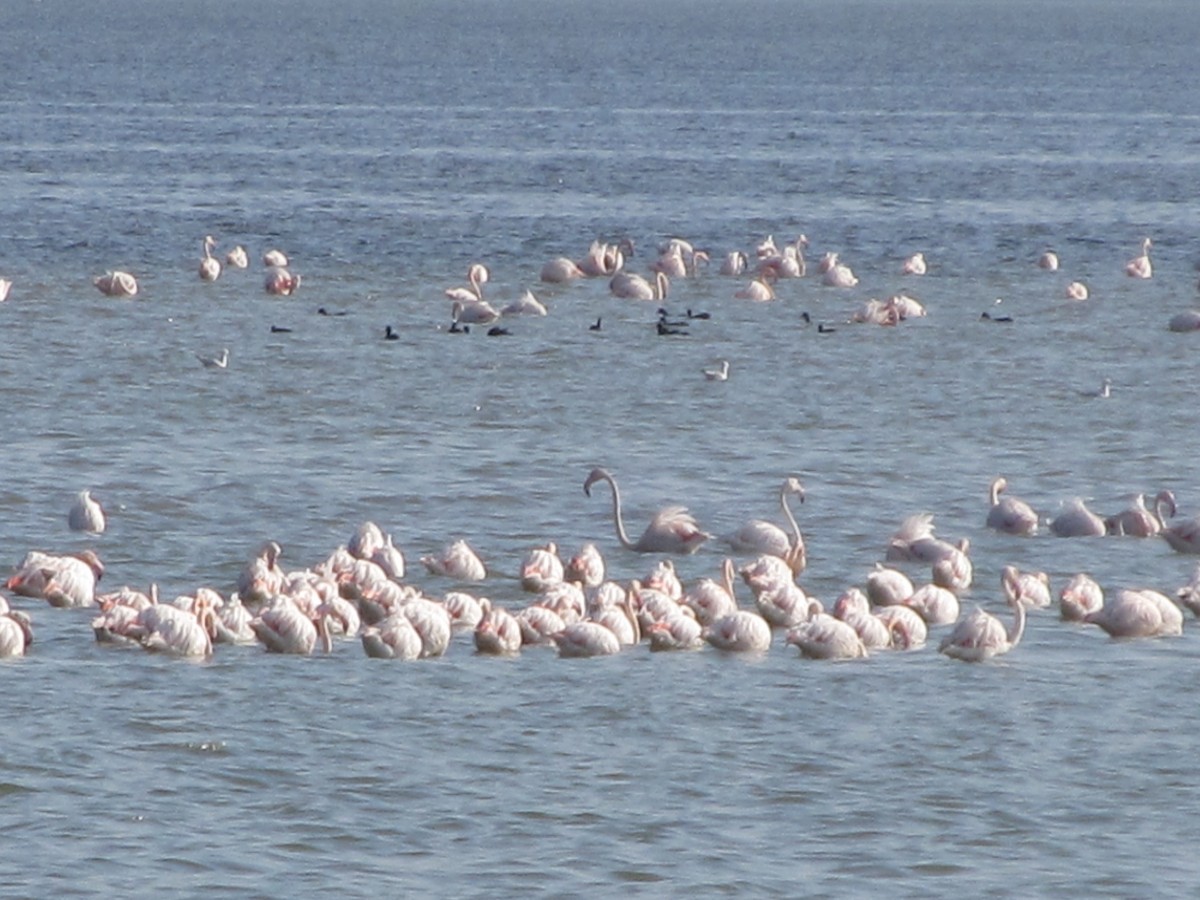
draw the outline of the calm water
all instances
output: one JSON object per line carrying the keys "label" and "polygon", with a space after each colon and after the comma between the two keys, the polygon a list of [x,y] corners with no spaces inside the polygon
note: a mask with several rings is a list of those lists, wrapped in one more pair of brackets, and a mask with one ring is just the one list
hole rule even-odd
{"label": "calm water", "polygon": [[[16,0],[1,7],[0,274],[16,284],[0,311],[0,382],[6,427],[0,495],[0,554],[9,566],[30,550],[98,549],[111,587],[157,581],[169,597],[206,583],[229,592],[246,557],[267,537],[281,542],[289,566],[314,564],[369,518],[396,534],[418,583],[437,595],[450,585],[417,573],[417,557],[466,536],[494,571],[482,592],[512,607],[526,602],[513,578],[528,547],[599,542],[615,578],[643,577],[654,563],[616,546],[606,496],[584,497],[581,481],[599,463],[619,477],[633,531],[662,503],[683,502],[716,534],[777,512],[775,490],[788,472],[804,478],[809,591],[827,600],[863,580],[903,517],[933,511],[942,536],[970,538],[977,582],[969,602],[996,607],[1002,565],[1046,569],[1055,587],[1084,569],[1108,587],[1183,585],[1194,563],[1156,540],[1008,538],[984,529],[987,485],[997,473],[1049,517],[1072,495],[1114,513],[1134,491],[1174,490],[1186,515],[1200,511],[1196,434],[1197,342],[1165,330],[1170,315],[1197,305],[1194,187],[1200,177],[1200,122],[1193,81],[1200,16],[1189,3],[1045,2],[572,3],[195,2]],[[1192,895],[1200,880],[1189,838],[1200,804],[1193,774],[1197,637],[1123,644],[1035,612],[1021,647],[998,663],[970,668],[927,650],[839,666],[802,662],[780,641],[763,660],[637,652],[579,663],[532,651],[511,662],[476,658],[462,635],[443,659],[406,666],[374,662],[346,642],[330,657],[287,660],[228,646],[200,666],[95,645],[88,614],[18,601],[36,619],[33,655],[3,667],[0,890],[13,895],[477,895]],[[657,338],[652,305],[612,299],[603,281],[540,286],[541,263],[626,234],[640,247],[629,267],[644,272],[659,241],[679,234],[717,253],[808,234],[811,259],[836,249],[862,279],[855,290],[823,289],[814,277],[782,283],[772,306],[732,299],[743,278],[675,281],[669,306],[711,311],[684,339]],[[477,259],[491,266],[490,297],[502,304],[530,286],[552,311],[545,319],[512,321],[510,339],[448,335],[444,291]],[[205,285],[195,277],[202,237],[287,251],[305,282],[295,298],[268,298],[257,266]],[[892,329],[843,325],[822,336],[799,319],[841,320],[862,301],[904,290],[922,299],[930,316]],[[108,505],[110,530],[95,540],[66,531],[65,509],[84,486]],[[142,286],[136,301],[103,298],[89,280],[109,268],[133,270]],[[1153,237],[1154,280],[1136,283],[1121,272],[1145,234]],[[687,580],[716,573],[723,551],[715,540],[678,565]],[[924,280],[898,277],[900,259],[922,249],[931,263]],[[227,372],[206,371],[193,355],[232,351]],[[1092,289],[1084,305],[1059,299],[1076,277]],[[700,369],[730,359],[730,381],[707,383]],[[1032,264],[1049,245],[1064,259],[1058,274]],[[980,322],[997,297],[1012,326]],[[1081,397],[1108,376],[1109,400]]]}

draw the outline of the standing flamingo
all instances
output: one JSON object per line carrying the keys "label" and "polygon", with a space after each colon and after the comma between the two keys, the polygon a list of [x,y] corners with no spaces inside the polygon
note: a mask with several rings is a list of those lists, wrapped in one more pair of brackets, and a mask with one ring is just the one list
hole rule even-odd
{"label": "standing flamingo", "polygon": [[1141,279],[1150,279],[1152,275],[1152,267],[1149,255],[1149,250],[1152,245],[1150,237],[1145,237],[1142,242],[1140,255],[1128,261],[1125,267],[1125,271],[1128,276]]}
{"label": "standing flamingo", "polygon": [[210,282],[216,281],[221,272],[221,264],[219,260],[211,255],[211,251],[216,247],[216,240],[210,235],[206,235],[203,241],[203,251],[204,255],[199,265],[199,276],[202,280]]}
{"label": "standing flamingo", "polygon": [[1036,533],[1038,525],[1038,516],[1029,504],[1019,498],[999,496],[1007,487],[1007,480],[998,476],[990,485],[990,506],[986,524],[994,530],[1017,535],[1031,535]]}
{"label": "standing flamingo", "polygon": [[106,520],[104,512],[101,506],[91,495],[90,490],[84,490],[78,494],[75,502],[68,512],[68,526],[71,530],[99,534],[104,532],[106,528]]}
{"label": "standing flamingo", "polygon": [[802,504],[805,498],[804,487],[797,476],[788,476],[781,485],[779,496],[780,505],[792,531],[792,537],[775,524],[762,520],[751,520],[736,531],[722,538],[738,553],[770,554],[784,559],[795,574],[802,572],[806,564],[806,552],[804,538],[788,503],[789,496],[796,496]]}
{"label": "standing flamingo", "polygon": [[[1014,618],[1012,624],[1006,628],[1000,620],[978,608],[969,616],[958,623],[949,635],[942,640],[939,646],[940,652],[953,658],[968,662],[980,662],[1010,651],[1020,642],[1025,627],[1026,613],[1019,590],[1015,586],[1007,591],[1007,602],[1013,610]],[[1006,589],[1009,576],[1006,572]]]}
{"label": "standing flamingo", "polygon": [[594,468],[584,483],[584,493],[590,497],[591,486],[599,481],[605,481],[610,485],[613,499],[613,517],[618,539],[623,546],[635,552],[689,554],[693,553],[712,536],[700,530],[695,520],[683,506],[672,506],[664,508],[655,515],[635,544],[628,538],[623,522],[619,489],[613,476],[604,468]]}

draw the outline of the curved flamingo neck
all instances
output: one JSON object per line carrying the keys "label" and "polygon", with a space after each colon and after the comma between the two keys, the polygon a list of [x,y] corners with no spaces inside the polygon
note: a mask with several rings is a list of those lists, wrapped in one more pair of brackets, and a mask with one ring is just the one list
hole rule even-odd
{"label": "curved flamingo neck", "polygon": [[1007,630],[1007,637],[1010,649],[1014,648],[1021,640],[1025,628],[1026,620],[1026,614],[1025,605],[1019,599],[1014,602],[1014,619],[1011,625]]}
{"label": "curved flamingo neck", "polygon": [[615,528],[619,542],[627,549],[635,550],[635,545],[629,538],[624,527],[619,489],[615,480],[610,474],[606,473],[601,477],[610,485],[612,495],[613,515]]}

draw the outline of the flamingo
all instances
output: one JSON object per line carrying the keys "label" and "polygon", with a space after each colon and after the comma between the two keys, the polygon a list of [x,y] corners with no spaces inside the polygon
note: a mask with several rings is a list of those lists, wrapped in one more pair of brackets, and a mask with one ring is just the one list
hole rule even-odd
{"label": "flamingo", "polygon": [[518,316],[522,315],[533,316],[546,316],[548,312],[546,307],[538,300],[530,290],[526,289],[518,299],[507,304],[499,310],[502,316]]}
{"label": "flamingo", "polygon": [[522,632],[517,619],[506,609],[499,607],[492,607],[484,615],[474,629],[474,642],[478,653],[494,655],[515,655],[519,653],[522,643]]}
{"label": "flamingo", "polygon": [[421,562],[431,574],[442,575],[461,581],[483,581],[486,576],[485,566],[473,549],[465,541],[460,539],[452,543],[445,549],[440,557],[430,556],[421,557]]}
{"label": "flamingo", "polygon": [[832,614],[852,627],[868,650],[892,646],[892,629],[879,617],[871,613],[868,600],[865,594],[856,588],[849,588],[834,603]]}
{"label": "flamingo", "polygon": [[210,632],[212,611],[207,601],[196,602],[194,611],[189,611],[165,604],[149,607],[138,618],[146,626],[140,642],[144,649],[181,657],[207,657],[212,655],[213,645]]}
{"label": "flamingo", "polygon": [[289,296],[297,290],[301,283],[301,276],[292,274],[284,267],[272,267],[268,271],[264,281],[264,289],[268,294],[280,296]]}
{"label": "flamingo", "polygon": [[0,278],[0,302],[4,302],[8,298],[12,285],[11,279]]}
{"label": "flamingo", "polygon": [[279,594],[251,621],[250,626],[261,643],[271,652],[301,655],[311,655],[319,638],[325,653],[332,653],[332,642],[326,616],[321,616],[316,622],[302,611],[291,598]]}
{"label": "flamingo", "polygon": [[948,553],[933,564],[931,578],[933,584],[959,594],[969,589],[973,579],[973,566],[968,555],[969,543],[968,538],[961,538],[957,546],[950,546]]}
{"label": "flamingo", "polygon": [[1104,605],[1103,591],[1099,584],[1085,573],[1078,573],[1062,588],[1059,595],[1060,615],[1064,621],[1083,622],[1087,615],[1099,611]]}
{"label": "flamingo", "polygon": [[907,275],[925,275],[927,272],[927,265],[923,253],[917,252],[908,257],[904,262],[901,268],[901,273]]}
{"label": "flamingo", "polygon": [[1150,237],[1145,237],[1142,242],[1140,255],[1128,261],[1125,266],[1125,272],[1128,276],[1141,279],[1150,279],[1152,275],[1152,267],[1149,255],[1149,250],[1152,245]]}
{"label": "flamingo", "polygon": [[901,320],[898,308],[888,303],[884,303],[872,297],[850,316],[850,321],[856,323],[874,324],[884,326],[894,326]]}
{"label": "flamingo", "polygon": [[1153,511],[1145,506],[1145,496],[1141,493],[1132,494],[1129,505],[1126,509],[1108,519],[1106,523],[1109,532],[1115,534],[1148,537],[1161,533],[1166,526],[1167,519],[1174,516],[1177,510],[1175,498],[1171,491],[1165,489],[1156,494]]}
{"label": "flamingo", "polygon": [[881,607],[873,613],[887,626],[892,641],[892,646],[898,649],[914,649],[924,645],[927,639],[927,625],[920,615],[914,610],[902,605]]}
{"label": "flamingo", "polygon": [[885,309],[894,313],[898,320],[902,321],[911,318],[918,318],[927,316],[927,312],[924,306],[914,298],[904,294],[895,294],[890,297],[885,305]]}
{"label": "flamingo", "polygon": [[806,262],[803,255],[803,250],[807,247],[809,242],[806,236],[802,234],[791,244],[785,245],[781,251],[761,258],[759,273],[764,275],[769,271],[777,278],[800,278],[806,274]]}
{"label": "flamingo", "polygon": [[544,645],[553,643],[553,635],[557,634],[563,630],[567,624],[558,613],[543,606],[535,604],[520,610],[515,616],[522,635],[522,645]]}
{"label": "flamingo", "polygon": [[986,522],[987,526],[998,531],[1011,534],[1028,536],[1036,533],[1038,525],[1038,516],[1029,504],[1019,498],[999,496],[1007,487],[1007,480],[1002,477],[996,477],[990,485],[990,507]]}
{"label": "flamingo", "polygon": [[742,251],[730,251],[723,260],[719,270],[721,275],[730,276],[736,276],[744,273],[748,265],[748,259],[747,254]]}
{"label": "flamingo", "polygon": [[283,591],[287,577],[277,562],[283,550],[275,541],[267,541],[247,563],[238,576],[237,591],[243,602],[255,606],[265,603],[273,596]]}
{"label": "flamingo", "polygon": [[540,280],[547,283],[564,283],[576,279],[585,277],[584,271],[571,259],[564,257],[559,257],[544,264],[540,273]]}
{"label": "flamingo", "polygon": [[483,301],[482,285],[488,281],[490,276],[487,267],[480,263],[473,263],[468,268],[467,276],[468,282],[468,287],[454,287],[446,289],[443,294],[451,301],[460,301],[465,305]]}
{"label": "flamingo", "polygon": [[1027,608],[1044,608],[1051,605],[1051,598],[1049,577],[1045,572],[1039,571],[1022,572],[1016,566],[1008,565],[1002,569],[1002,587],[1009,599],[1016,595]]}
{"label": "flamingo", "polygon": [[954,623],[959,618],[960,606],[958,598],[952,591],[934,584],[927,584],[917,589],[901,603],[915,611],[930,625],[941,625]]}
{"label": "flamingo", "polygon": [[11,611],[6,609],[0,616],[0,658],[20,657],[25,655],[33,641],[32,624],[31,618],[27,613],[20,611]]}
{"label": "flamingo", "polygon": [[451,306],[451,315],[453,324],[490,324],[500,318],[501,313],[485,300],[476,300],[465,303],[461,300],[454,300]]}
{"label": "flamingo", "polygon": [[1038,267],[1044,270],[1051,271],[1056,271],[1059,267],[1059,259],[1057,254],[1051,250],[1047,250],[1039,256],[1037,263]]}
{"label": "flamingo", "polygon": [[1108,532],[1105,520],[1087,508],[1083,498],[1076,497],[1064,503],[1064,509],[1050,524],[1050,530],[1056,535],[1062,537],[1103,536]]}
{"label": "flamingo", "polygon": [[226,254],[225,260],[226,264],[235,268],[244,269],[248,267],[248,256],[244,247],[238,244]]}
{"label": "flamingo", "polygon": [[43,599],[52,606],[61,608],[88,607],[95,605],[95,587],[106,570],[93,550],[85,550],[75,555],[56,556],[35,551],[28,554],[6,583],[6,587],[19,595]]}
{"label": "flamingo", "polygon": [[647,631],[651,651],[697,650],[704,646],[703,629],[699,622],[684,612],[674,612],[654,622]]}
{"label": "flamingo", "polygon": [[798,477],[793,475],[783,481],[779,494],[780,505],[792,531],[792,537],[772,523],[762,520],[751,520],[736,531],[723,538],[735,552],[775,555],[786,561],[794,575],[802,572],[806,564],[806,548],[802,533],[788,503],[789,496],[796,496],[802,504],[805,498],[804,488]]}
{"label": "flamingo", "polygon": [[669,292],[669,280],[666,274],[660,272],[656,273],[653,285],[643,277],[635,273],[630,273],[621,271],[614,275],[609,283],[610,292],[618,298],[648,301],[665,302]]}
{"label": "flamingo", "polygon": [[734,293],[735,299],[743,299],[755,302],[768,302],[777,299],[772,284],[774,279],[773,270],[768,270]]}
{"label": "flamingo", "polygon": [[854,627],[846,622],[825,613],[821,613],[796,626],[787,633],[786,642],[797,647],[802,656],[812,659],[846,659],[865,658],[868,654],[866,647]]}
{"label": "flamingo", "polygon": [[875,563],[872,571],[868,574],[866,584],[866,593],[873,606],[887,606],[900,605],[914,593],[914,587],[907,575],[897,569],[886,567],[879,563]]}
{"label": "flamingo", "polygon": [[1074,301],[1082,301],[1089,299],[1089,291],[1087,287],[1083,282],[1077,281],[1072,281],[1065,287],[1065,295],[1066,299]]}
{"label": "flamingo", "polygon": [[843,263],[835,262],[822,276],[822,283],[827,286],[842,288],[855,287],[858,283],[858,279],[854,274],[851,268]]}
{"label": "flamingo", "polygon": [[771,629],[766,620],[756,613],[745,610],[737,610],[716,620],[703,633],[704,639],[712,646],[719,650],[730,652],[766,653],[771,643]]}
{"label": "flamingo", "polygon": [[534,548],[527,554],[521,568],[521,585],[524,590],[535,593],[543,592],[551,586],[564,581],[564,566],[557,553],[556,543],[551,542],[542,547]]}
{"label": "flamingo", "polygon": [[1163,594],[1152,590],[1132,590],[1124,589],[1118,591],[1100,610],[1087,614],[1083,621],[1087,624],[1096,624],[1113,638],[1172,636],[1182,634],[1183,619],[1181,610]]}
{"label": "flamingo", "polygon": [[1200,514],[1191,518],[1178,521],[1165,528],[1160,532],[1162,536],[1175,551],[1188,554],[1200,554]]}
{"label": "flamingo", "polygon": [[262,262],[264,267],[284,269],[288,266],[289,262],[288,257],[281,251],[277,249],[269,249],[263,253]]}
{"label": "flamingo", "polygon": [[1193,612],[1194,616],[1200,617],[1200,564],[1198,564],[1189,583],[1178,590],[1176,595],[1181,605]]}
{"label": "flamingo", "polygon": [[360,639],[365,653],[368,657],[386,659],[415,660],[421,657],[423,649],[422,639],[408,617],[401,612],[394,612],[378,623],[363,630]]}
{"label": "flamingo", "polygon": [[199,276],[202,280],[210,282],[216,281],[221,272],[221,262],[210,254],[216,246],[216,240],[210,235],[206,235],[203,241],[203,250],[204,256],[200,263],[199,270]]}
{"label": "flamingo", "polygon": [[682,505],[665,507],[656,514],[636,543],[630,541],[624,528],[619,490],[616,481],[606,469],[594,468],[584,483],[584,493],[590,497],[591,486],[599,481],[606,481],[611,488],[613,500],[613,517],[618,539],[623,546],[635,552],[689,554],[693,553],[712,536],[700,530],[695,520]]}
{"label": "flamingo", "polygon": [[588,588],[598,587],[604,582],[605,574],[605,566],[603,558],[596,546],[590,542],[584,544],[578,553],[573,556],[564,566],[563,579],[577,582]]}
{"label": "flamingo", "polygon": [[106,516],[101,506],[91,495],[90,490],[83,490],[78,494],[74,503],[68,513],[68,526],[71,530],[99,534],[104,532],[106,528]]}
{"label": "flamingo", "polygon": [[978,608],[969,616],[961,621],[939,644],[939,652],[956,659],[967,662],[980,662],[1011,651],[1020,641],[1025,627],[1026,613],[1018,588],[1014,587],[1009,591],[1007,583],[1009,576],[1006,572],[1004,577],[1006,582],[1007,602],[1013,610],[1014,618],[1012,624],[1007,627],[998,619]]}
{"label": "flamingo", "polygon": [[93,284],[104,294],[111,297],[132,297],[138,294],[138,285],[134,275],[120,270],[107,272],[103,275],[93,278]]}
{"label": "flamingo", "polygon": [[718,582],[711,578],[702,578],[687,591],[680,599],[680,604],[690,610],[699,625],[708,625],[717,619],[733,612],[737,609],[733,583],[734,562],[726,557],[722,565],[722,580]]}
{"label": "flamingo", "polygon": [[206,369],[227,369],[229,361],[229,349],[224,347],[220,356],[212,357],[198,353],[195,354],[197,358]]}
{"label": "flamingo", "polygon": [[375,547],[371,555],[371,561],[380,567],[389,579],[398,582],[404,578],[406,567],[402,551],[394,545],[392,535],[385,534],[381,545]]}
{"label": "flamingo", "polygon": [[719,364],[716,368],[707,368],[702,370],[705,379],[709,381],[727,381],[729,377],[730,365],[728,360],[721,360]]}
{"label": "flamingo", "polygon": [[577,658],[612,655],[620,652],[621,644],[616,634],[605,626],[593,621],[580,621],[566,626],[559,632],[553,635],[553,640],[558,648],[560,657],[569,658]]}

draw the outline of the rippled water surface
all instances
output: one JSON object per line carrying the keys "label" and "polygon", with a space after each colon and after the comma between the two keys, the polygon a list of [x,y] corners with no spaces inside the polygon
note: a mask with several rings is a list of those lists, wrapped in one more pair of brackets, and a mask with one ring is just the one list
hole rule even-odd
{"label": "rippled water surface", "polygon": [[[903,517],[933,511],[940,535],[969,538],[977,578],[968,603],[997,609],[1002,565],[1047,570],[1055,589],[1082,570],[1111,587],[1179,588],[1195,564],[1157,540],[1010,538],[984,529],[988,484],[998,473],[1048,517],[1073,495],[1113,513],[1135,492],[1172,488],[1185,515],[1200,511],[1196,418],[1197,342],[1165,328],[1172,314],[1197,306],[1195,185],[1200,181],[1200,118],[1192,101],[1200,17],[1188,2],[1056,2],[550,3],[218,2],[16,0],[1,8],[0,274],[15,284],[0,312],[4,444],[0,480],[0,556],[12,566],[29,550],[98,550],[108,586],[159,584],[167,597],[208,585],[230,592],[247,557],[267,538],[282,543],[288,566],[314,565],[369,518],[395,534],[417,583],[437,597],[452,585],[419,572],[416,559],[464,536],[492,569],[481,592],[512,608],[527,602],[514,576],[532,545],[598,542],[616,579],[643,577],[654,562],[615,543],[607,494],[580,491],[590,467],[605,464],[620,480],[631,532],[663,504],[684,503],[716,535],[777,512],[778,483],[794,471],[806,484],[807,590],[826,601],[865,578]],[[609,659],[572,662],[538,650],[509,661],[475,657],[467,634],[441,659],[406,665],[367,660],[356,641],[307,660],[224,646],[202,665],[96,645],[89,613],[15,600],[35,618],[32,655],[3,665],[0,883],[15,896],[600,895],[1190,896],[1200,879],[1189,839],[1200,805],[1192,766],[1200,720],[1189,697],[1200,649],[1193,631],[1171,641],[1117,642],[1035,611],[1020,647],[1000,661],[972,668],[926,650],[846,664],[805,663],[781,639],[763,659],[631,650]],[[672,283],[669,309],[710,311],[681,338],[656,336],[654,305],[612,298],[603,280],[543,286],[537,272],[554,256],[582,257],[592,239],[633,238],[643,273],[661,241],[678,234],[718,254],[804,233],[811,261],[836,250],[861,278],[850,291],[787,280],[769,306],[733,299],[743,281],[709,273]],[[444,292],[476,260],[488,263],[496,303],[533,289],[551,314],[506,322],[512,336],[451,335]],[[251,251],[282,247],[305,281],[294,298],[267,297],[257,266],[204,285],[195,275],[204,234]],[[930,311],[893,329],[844,323],[857,305],[904,290]],[[68,532],[65,509],[84,486],[107,504],[111,526],[98,538]],[[90,277],[117,267],[139,276],[136,300],[103,298]],[[716,539],[677,564],[686,581],[716,574],[724,553]],[[1152,281],[1122,274],[1146,234],[1154,239]],[[900,260],[921,249],[931,264],[925,279],[899,277]],[[229,369],[207,370],[194,357],[227,348]],[[727,358],[730,380],[709,383],[699,372]],[[1057,274],[1033,265],[1047,246],[1064,260]],[[1061,298],[1075,278],[1092,290],[1082,305]],[[1112,397],[1085,398],[1110,377]]]}

